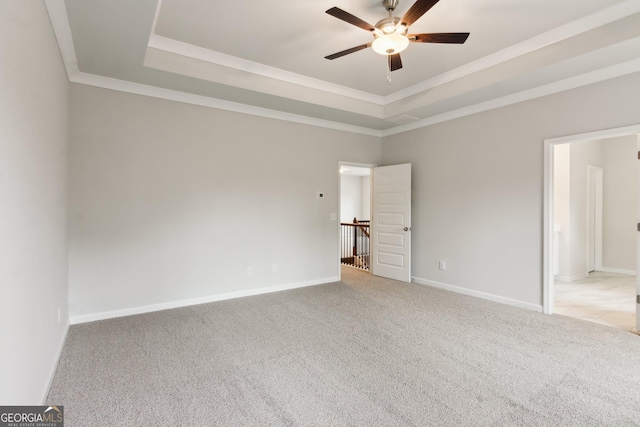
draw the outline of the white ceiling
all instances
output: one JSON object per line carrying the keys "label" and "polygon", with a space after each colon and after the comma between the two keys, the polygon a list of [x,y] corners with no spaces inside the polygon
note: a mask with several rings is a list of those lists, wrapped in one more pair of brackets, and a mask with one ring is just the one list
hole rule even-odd
{"label": "white ceiling", "polygon": [[[404,68],[391,73],[391,85],[387,81],[386,58],[367,49],[329,62],[324,56],[371,41],[370,33],[324,13],[335,5],[373,24],[387,15],[380,1],[369,0],[349,1],[321,0],[278,3],[253,0],[216,1],[206,0],[65,0],[46,0],[72,81],[266,116],[377,135],[393,133],[634,72],[640,71],[640,0],[442,0],[411,26],[410,33],[437,32],[471,32],[464,45],[432,44],[411,44],[402,55]],[[414,1],[401,0],[394,15],[401,17]]]}

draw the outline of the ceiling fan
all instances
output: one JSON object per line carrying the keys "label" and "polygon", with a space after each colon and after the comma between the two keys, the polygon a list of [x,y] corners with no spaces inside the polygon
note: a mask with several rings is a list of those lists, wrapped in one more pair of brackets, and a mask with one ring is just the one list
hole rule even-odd
{"label": "ceiling fan", "polygon": [[374,38],[372,42],[341,51],[324,57],[331,60],[371,47],[375,52],[388,57],[389,70],[394,71],[402,68],[402,62],[399,53],[406,49],[410,42],[417,43],[440,43],[463,44],[467,39],[470,33],[441,33],[407,34],[409,26],[417,20],[436,4],[440,0],[417,0],[401,18],[395,17],[392,14],[398,4],[398,0],[383,0],[383,5],[390,15],[381,20],[374,26],[339,8],[335,7],[330,8],[326,13],[372,33]]}

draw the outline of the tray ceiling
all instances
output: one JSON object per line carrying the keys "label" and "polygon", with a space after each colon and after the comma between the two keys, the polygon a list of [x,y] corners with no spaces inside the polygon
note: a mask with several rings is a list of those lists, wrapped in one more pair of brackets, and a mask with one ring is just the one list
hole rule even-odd
{"label": "tray ceiling", "polygon": [[[464,45],[412,44],[402,54],[403,68],[390,74],[391,84],[387,82],[386,58],[367,49],[329,62],[323,56],[373,40],[369,33],[323,13],[335,5],[373,24],[387,15],[380,1],[367,0],[344,2],[330,0],[278,3],[250,0],[227,2],[199,0],[64,0],[46,0],[71,81],[214,107],[382,136],[622,75],[640,71],[640,0],[441,0],[411,27],[411,32],[471,32]],[[401,0],[394,15],[401,16],[414,2]]]}

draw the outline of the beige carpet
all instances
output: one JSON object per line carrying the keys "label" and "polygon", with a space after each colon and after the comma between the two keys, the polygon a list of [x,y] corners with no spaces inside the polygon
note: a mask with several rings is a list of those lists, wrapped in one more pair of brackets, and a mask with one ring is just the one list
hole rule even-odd
{"label": "beige carpet", "polygon": [[418,285],[377,279],[364,272],[345,268],[342,282],[253,297],[72,326],[46,403],[64,405],[68,426],[112,426],[167,425],[228,426],[431,425],[480,425],[619,426],[640,425],[640,337],[625,331],[560,316],[548,316]]}

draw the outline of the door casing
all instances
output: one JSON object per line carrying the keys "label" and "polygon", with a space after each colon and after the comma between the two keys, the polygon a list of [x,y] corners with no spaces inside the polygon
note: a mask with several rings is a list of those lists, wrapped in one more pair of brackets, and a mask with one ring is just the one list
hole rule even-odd
{"label": "door casing", "polygon": [[[554,220],[553,215],[553,167],[554,163],[553,148],[557,145],[576,142],[580,142],[640,134],[640,124],[630,126],[603,130],[548,139],[544,140],[543,187],[543,270],[542,274],[543,280],[543,313],[548,314],[553,314],[554,301],[553,294],[554,290],[553,259],[554,254],[553,247]],[[637,247],[637,262],[636,269],[640,272],[640,247]],[[639,327],[640,319],[636,315],[636,322]],[[640,282],[637,282],[638,293],[640,293]],[[638,216],[640,224],[640,206]],[[638,241],[640,246],[640,235]]]}

